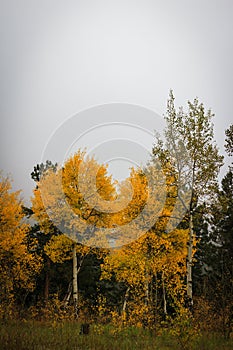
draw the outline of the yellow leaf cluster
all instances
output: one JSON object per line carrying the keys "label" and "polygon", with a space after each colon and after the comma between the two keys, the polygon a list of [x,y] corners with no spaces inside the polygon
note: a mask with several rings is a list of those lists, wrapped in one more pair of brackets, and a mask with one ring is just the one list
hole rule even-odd
{"label": "yellow leaf cluster", "polygon": [[19,197],[19,191],[15,192],[11,192],[11,184],[8,178],[0,177],[0,293],[2,300],[6,299],[9,300],[10,295],[14,296],[14,294],[18,288],[23,288],[28,290],[32,290],[34,286],[34,278],[37,272],[39,272],[41,265],[40,259],[31,252],[29,250],[27,239],[27,234],[30,226],[25,221],[21,201]]}

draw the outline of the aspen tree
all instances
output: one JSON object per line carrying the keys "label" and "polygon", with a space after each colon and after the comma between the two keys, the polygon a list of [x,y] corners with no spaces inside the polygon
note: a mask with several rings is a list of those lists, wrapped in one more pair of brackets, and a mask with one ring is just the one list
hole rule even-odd
{"label": "aspen tree", "polygon": [[219,151],[214,140],[213,125],[212,121],[213,115],[210,109],[206,111],[202,103],[200,103],[196,97],[193,102],[188,101],[188,109],[186,113],[181,107],[177,112],[174,102],[175,98],[171,90],[167,104],[167,112],[165,116],[166,126],[164,134],[165,138],[163,142],[158,137],[152,151],[152,159],[158,159],[162,162],[170,160],[174,170],[177,181],[177,186],[188,193],[190,197],[188,201],[183,201],[178,191],[177,200],[186,212],[185,216],[188,222],[189,236],[187,251],[187,279],[186,277],[188,303],[192,308],[193,302],[192,274],[193,258],[193,244],[195,239],[195,235],[193,225],[193,216],[195,205],[204,201],[211,200],[211,196],[215,193],[218,186],[217,181],[219,170],[223,163],[223,157],[219,155]]}

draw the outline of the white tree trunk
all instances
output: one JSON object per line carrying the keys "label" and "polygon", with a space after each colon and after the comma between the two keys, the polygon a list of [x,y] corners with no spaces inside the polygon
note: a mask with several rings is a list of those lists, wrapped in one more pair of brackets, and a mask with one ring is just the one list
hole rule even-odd
{"label": "white tree trunk", "polygon": [[162,271],[162,282],[163,298],[163,302],[164,314],[166,317],[167,313],[167,307],[166,292],[164,280],[164,271]]}
{"label": "white tree trunk", "polygon": [[64,307],[67,307],[72,294],[72,281],[71,281],[68,286],[68,289],[66,294],[63,300]]}
{"label": "white tree trunk", "polygon": [[146,271],[145,286],[145,305],[148,306],[149,304],[149,276],[148,271]]}
{"label": "white tree trunk", "polygon": [[129,295],[130,287],[128,287],[125,294],[124,301],[122,309],[122,313],[124,314],[126,310],[127,303]]}
{"label": "white tree trunk", "polygon": [[73,299],[75,311],[75,317],[79,316],[78,315],[78,288],[77,271],[77,259],[76,246],[74,243],[73,248]]}
{"label": "white tree trunk", "polygon": [[187,264],[187,295],[188,299],[189,307],[192,307],[193,305],[193,301],[192,274],[193,255],[193,242],[194,238],[193,225],[193,219],[192,212],[190,213],[189,228],[189,238],[188,245]]}

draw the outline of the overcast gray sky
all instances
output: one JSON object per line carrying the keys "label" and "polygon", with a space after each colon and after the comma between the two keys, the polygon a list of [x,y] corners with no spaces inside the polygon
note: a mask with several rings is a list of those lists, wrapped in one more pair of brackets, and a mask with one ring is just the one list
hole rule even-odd
{"label": "overcast gray sky", "polygon": [[6,174],[11,173],[14,180],[14,189],[23,189],[24,198],[29,198],[33,185],[30,175],[34,165],[40,161],[44,149],[55,130],[71,116],[92,106],[116,102],[143,106],[161,115],[165,112],[169,89],[173,88],[177,105],[183,105],[197,96],[204,104],[206,108],[210,107],[215,114],[215,133],[220,150],[224,152],[224,131],[232,123],[233,100],[232,96],[233,86],[232,64],[233,60],[233,0],[227,0],[150,0],[114,0],[91,0],[73,1],[43,0],[38,1],[26,0],[1,0],[0,34],[1,44],[1,79],[0,94],[1,136],[0,141],[1,157],[0,167]]}

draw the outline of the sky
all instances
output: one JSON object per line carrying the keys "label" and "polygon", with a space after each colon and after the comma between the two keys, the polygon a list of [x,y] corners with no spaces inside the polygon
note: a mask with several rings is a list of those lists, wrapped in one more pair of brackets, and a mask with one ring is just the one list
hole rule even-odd
{"label": "sky", "polygon": [[[14,189],[22,189],[22,196],[28,203],[34,184],[30,177],[33,167],[47,156],[54,140],[57,153],[62,144],[62,158],[77,147],[88,147],[101,155],[104,149],[108,158],[112,163],[111,171],[116,178],[127,176],[126,166],[141,162],[139,157],[144,158],[153,142],[151,135],[147,138],[144,130],[153,132],[154,126],[148,127],[150,114],[154,113],[156,126],[160,125],[166,106],[169,90],[173,88],[177,106],[185,106],[188,101],[198,97],[207,109],[211,108],[214,114],[214,128],[216,140],[222,154],[224,154],[225,129],[232,123],[233,100],[232,96],[233,86],[232,64],[233,60],[233,2],[229,0],[195,0],[132,0],[87,0],[77,1],[42,0],[38,1],[26,0],[1,0],[0,35],[1,48],[0,83],[0,106],[1,126],[0,149],[0,168],[7,174],[11,174]],[[131,115],[136,105],[138,111],[146,111],[147,117],[141,123],[141,134],[138,135]],[[138,150],[131,146],[142,144],[144,139],[146,144]],[[113,128],[119,118],[121,125]],[[118,113],[117,104],[121,107],[120,118]],[[123,152],[131,148],[129,156]],[[109,149],[113,149],[113,155],[108,154]],[[104,123],[105,127],[95,127]],[[134,151],[138,157],[133,159]],[[75,136],[73,133],[75,120]]]}

